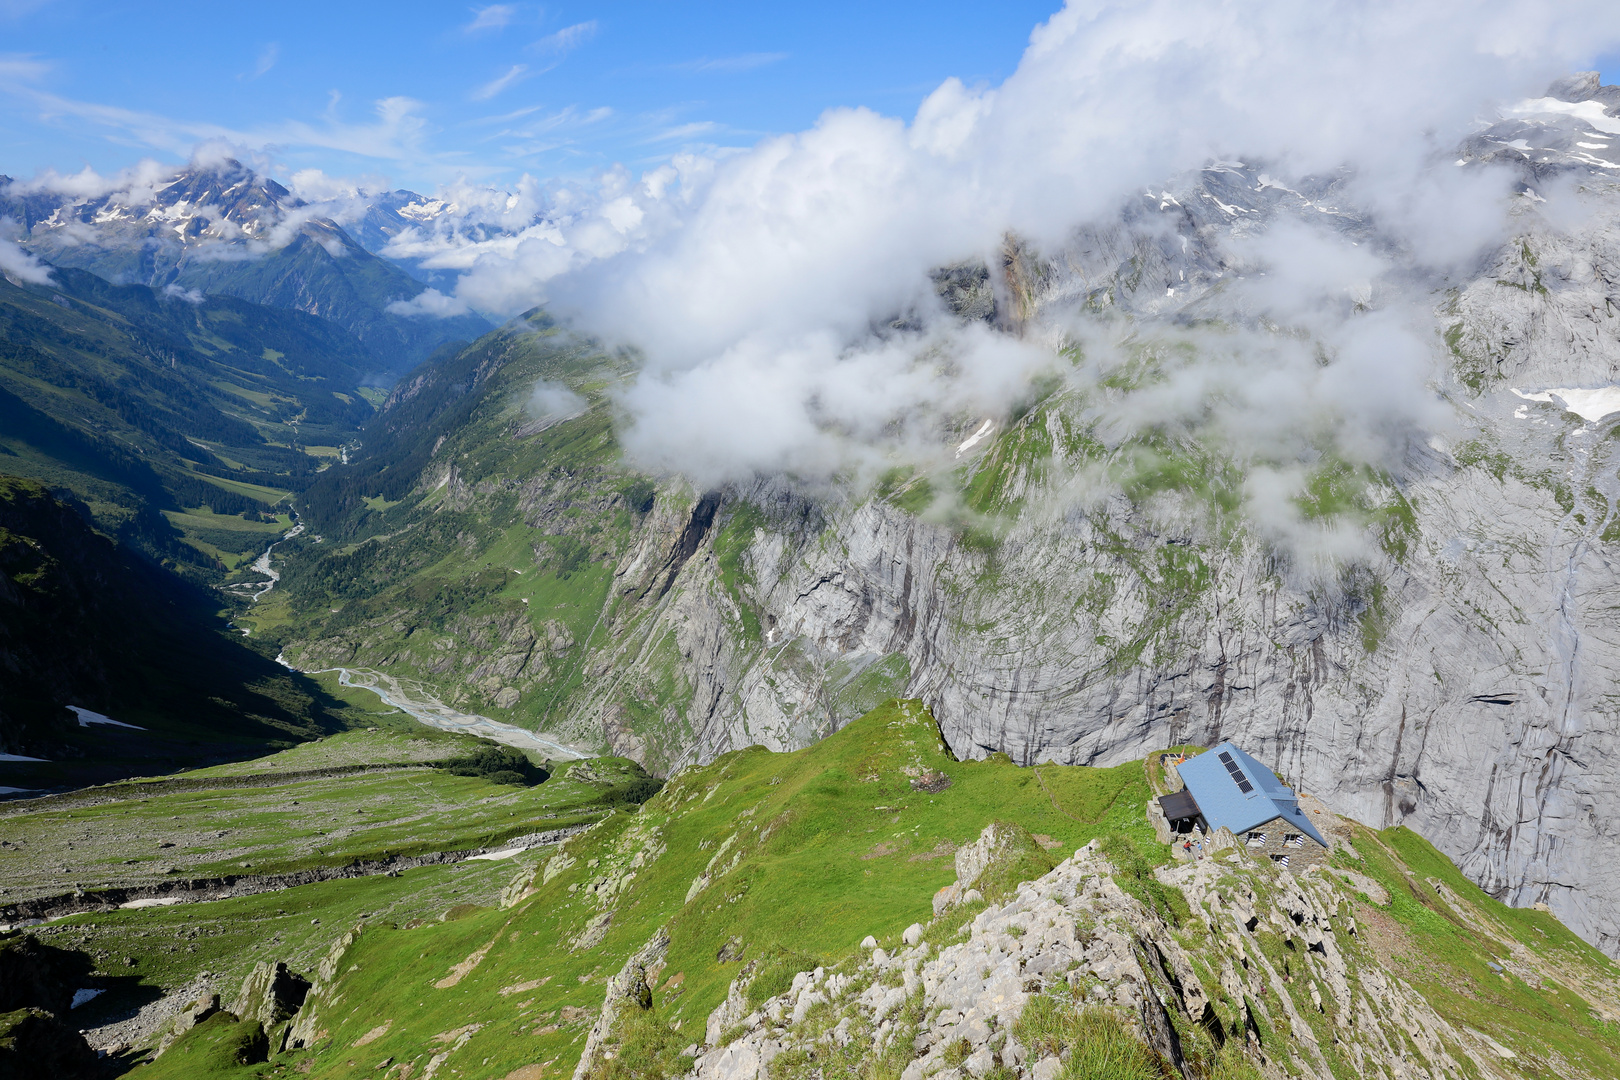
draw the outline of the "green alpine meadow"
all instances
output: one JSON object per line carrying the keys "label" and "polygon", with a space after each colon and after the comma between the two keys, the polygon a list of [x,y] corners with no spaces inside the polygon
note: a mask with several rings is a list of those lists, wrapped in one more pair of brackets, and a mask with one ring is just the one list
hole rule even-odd
{"label": "green alpine meadow", "polygon": [[0,1080],[1614,1080],[1620,1063],[1620,10],[1611,1],[1172,0],[680,5],[622,2],[252,6],[0,0]]}

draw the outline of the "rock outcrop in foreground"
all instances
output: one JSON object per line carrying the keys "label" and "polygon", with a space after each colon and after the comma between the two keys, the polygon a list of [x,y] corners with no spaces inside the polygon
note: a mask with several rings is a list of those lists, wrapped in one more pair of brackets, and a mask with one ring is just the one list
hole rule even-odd
{"label": "rock outcrop in foreground", "polygon": [[[1567,1077],[1610,1075],[1611,1063],[1574,1059],[1533,1062],[1513,1054],[1484,1031],[1448,1022],[1390,964],[1396,943],[1374,906],[1389,903],[1386,889],[1353,870],[1317,868],[1299,875],[1251,862],[1238,850],[1162,869],[1146,881],[1121,871],[1094,840],[1040,879],[1022,884],[1001,904],[948,909],[926,927],[915,923],[892,951],[869,939],[865,958],[796,975],[789,990],[747,1011],[747,969],[709,1020],[689,1080],[731,1080],[846,1075],[879,1064],[907,1080],[1088,1075],[1105,1060],[1126,1075],[1158,1075],[1166,1065],[1186,1076],[1499,1077],[1538,1075],[1550,1064]],[[1523,950],[1502,959],[1502,978],[1543,984],[1545,960]],[[1595,1008],[1620,1015],[1612,987],[1592,987]],[[585,1076],[616,1053],[607,1039],[599,1062],[587,1055],[576,1075]],[[1451,896],[1459,921],[1480,918],[1475,909]],[[993,825],[978,846],[991,846]]]}

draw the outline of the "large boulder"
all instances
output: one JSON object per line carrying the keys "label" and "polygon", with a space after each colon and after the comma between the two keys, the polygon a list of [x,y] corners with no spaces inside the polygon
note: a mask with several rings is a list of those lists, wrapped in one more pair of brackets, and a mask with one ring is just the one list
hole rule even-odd
{"label": "large boulder", "polygon": [[936,892],[932,902],[936,917],[955,904],[976,902],[988,896],[994,898],[1019,882],[1040,876],[1052,868],[1053,862],[1030,834],[1018,825],[996,820],[986,826],[977,840],[959,849],[954,856],[958,880]]}
{"label": "large boulder", "polygon": [[97,1075],[99,1071],[97,1056],[79,1032],[59,1019],[51,1012],[37,1008],[21,1008],[0,1015],[0,1080],[77,1080]]}
{"label": "large boulder", "polygon": [[8,1013],[19,1009],[36,1008],[64,1017],[70,1011],[75,990],[81,987],[90,970],[90,963],[84,956],[42,944],[32,935],[25,934],[0,942],[0,1012]]}
{"label": "large boulder", "polygon": [[301,1008],[308,995],[311,985],[309,980],[289,970],[284,962],[260,962],[246,978],[234,1011],[245,1021],[258,1021],[267,1031],[291,1019]]}
{"label": "large boulder", "polygon": [[[192,1005],[175,1016],[168,1030],[158,1042],[157,1053],[160,1057],[180,1038],[212,1017],[221,1012],[219,994],[208,992],[200,996]],[[231,1016],[232,1022],[237,1018]]]}

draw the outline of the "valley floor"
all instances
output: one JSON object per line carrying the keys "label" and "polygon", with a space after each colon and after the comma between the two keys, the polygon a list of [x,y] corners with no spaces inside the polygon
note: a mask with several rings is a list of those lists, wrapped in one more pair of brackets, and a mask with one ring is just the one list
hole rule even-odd
{"label": "valley floor", "polygon": [[[538,786],[500,784],[431,767],[466,751],[469,739],[428,730],[353,732],[252,762],[4,807],[0,864],[12,906],[79,883],[84,911],[7,934],[0,955],[29,938],[57,949],[63,988],[103,991],[66,1015],[133,1078],[386,1076],[389,1080],[692,1077],[708,1079],[1079,1077],[1105,1057],[1119,1076],[1264,1077],[1608,1077],[1620,1055],[1620,970],[1542,911],[1509,909],[1485,896],[1429,845],[1404,828],[1378,832],[1324,814],[1334,847],[1327,866],[1296,875],[1232,849],[1195,863],[1174,863],[1147,820],[1150,778],[1141,761],[1109,769],[954,760],[920,703],[890,701],[821,743],[791,754],[748,748],[681,772],[649,799],[630,762],[598,758],[567,764]],[[116,908],[94,903],[98,886],[142,887],[155,899],[174,879],[307,871],[449,852],[453,860],[198,902]]]}

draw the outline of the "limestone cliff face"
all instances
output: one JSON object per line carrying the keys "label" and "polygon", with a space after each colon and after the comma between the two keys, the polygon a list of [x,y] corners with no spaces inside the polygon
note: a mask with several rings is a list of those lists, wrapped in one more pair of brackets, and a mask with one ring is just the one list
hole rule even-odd
{"label": "limestone cliff face", "polygon": [[[1321,485],[1310,527],[1345,541],[1325,572],[1244,513],[1245,466],[1197,431],[1120,433],[1108,420],[1127,392],[1103,379],[1064,376],[1018,418],[995,417],[993,434],[932,470],[875,490],[770,477],[708,493],[666,482],[623,544],[597,555],[616,568],[601,615],[562,650],[581,682],[544,720],[548,730],[671,770],[745,745],[800,748],[893,694],[924,698],[959,756],[1006,752],[1019,762],[1118,763],[1168,745],[1232,739],[1340,812],[1377,827],[1407,823],[1495,895],[1517,905],[1544,903],[1585,938],[1620,956],[1620,864],[1609,858],[1619,827],[1605,810],[1620,804],[1620,700],[1609,686],[1620,665],[1616,568],[1620,354],[1620,187],[1552,152],[1523,168],[1512,237],[1460,281],[1414,268],[1403,288],[1432,307],[1436,370],[1423,390],[1433,409],[1376,467],[1321,454],[1298,464]],[[1128,209],[1117,225],[1077,233],[1065,249],[1041,255],[1010,241],[1001,266],[942,270],[939,294],[964,317],[1031,334],[1083,313],[1135,327],[1185,325],[1231,312],[1223,290],[1245,273],[1236,239],[1290,214],[1328,221],[1348,239],[1389,244],[1368,221],[1334,207],[1336,179],[1280,187],[1254,167],[1221,165]],[[554,533],[615,506],[613,493],[564,474],[511,480],[531,527]],[[1587,188],[1578,229],[1550,224],[1533,188],[1558,168]],[[1470,143],[1464,158],[1496,160],[1519,153],[1490,131]],[[338,652],[358,663],[386,663],[385,649],[345,642]],[[1385,298],[1370,292],[1354,301],[1375,310]]]}
{"label": "limestone cliff face", "polygon": [[[1437,310],[1458,374],[1435,385],[1454,418],[1445,434],[1411,442],[1366,515],[1366,552],[1332,582],[1296,572],[1253,530],[1221,537],[1191,497],[1068,499],[1036,475],[1068,475],[1129,448],[1064,450],[1078,414],[1058,396],[990,439],[972,471],[999,470],[999,536],[901,510],[902,500],[803,490],[777,478],[730,491],[702,529],[678,518],[645,533],[616,578],[628,599],[599,667],[610,674],[570,710],[577,731],[601,731],[614,696],[653,669],[675,672],[692,696],[663,729],[618,744],[669,768],[752,743],[796,748],[850,718],[846,687],[886,688],[926,699],[958,755],[1007,751],[1016,761],[1114,764],[1166,745],[1233,739],[1339,810],[1377,827],[1404,822],[1432,840],[1495,895],[1521,906],[1539,902],[1611,954],[1620,951],[1620,867],[1597,854],[1612,850],[1617,826],[1601,808],[1620,804],[1620,704],[1609,685],[1620,664],[1615,558],[1620,487],[1612,435],[1620,415],[1595,423],[1536,392],[1620,382],[1620,299],[1610,300],[1608,280],[1620,281],[1620,231],[1609,221],[1576,237],[1531,228]],[[1053,451],[1033,465],[1020,454],[1032,433]]]}
{"label": "limestone cliff face", "polygon": [[[842,722],[835,695],[851,668],[903,657],[894,688],[928,701],[955,753],[966,757],[1004,750],[1020,762],[1117,764],[1163,746],[1234,739],[1308,791],[1371,826],[1406,823],[1436,843],[1491,892],[1519,905],[1545,901],[1567,924],[1613,953],[1620,928],[1620,870],[1594,853],[1610,849],[1615,826],[1600,810],[1620,800],[1620,770],[1610,749],[1620,734],[1608,673],[1620,670],[1613,570],[1596,511],[1561,507],[1556,490],[1427,456],[1427,474],[1406,489],[1416,523],[1404,555],[1371,568],[1366,596],[1318,595],[1281,577],[1258,542],[1199,552],[1201,583],[1189,589],[1156,572],[1166,554],[1188,550],[1186,538],[1155,533],[1126,506],[1106,516],[1019,522],[991,556],[966,545],[960,535],[876,501],[835,508],[815,532],[762,523],[745,555],[755,585],[735,596],[722,583],[711,549],[696,554],[659,610],[605,668],[627,684],[664,650],[691,682],[690,726],[668,730],[655,756],[673,766],[758,742],[781,750],[801,746]],[[735,631],[739,605],[753,606],[769,640],[751,643]],[[748,493],[749,506],[793,504],[793,498],[766,486]],[[613,695],[610,682],[573,714],[582,721]],[[1595,464],[1576,458],[1569,467],[1596,474]],[[1568,422],[1549,415],[1544,436]]]}

